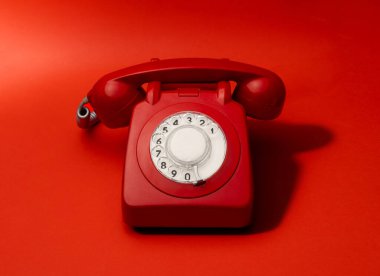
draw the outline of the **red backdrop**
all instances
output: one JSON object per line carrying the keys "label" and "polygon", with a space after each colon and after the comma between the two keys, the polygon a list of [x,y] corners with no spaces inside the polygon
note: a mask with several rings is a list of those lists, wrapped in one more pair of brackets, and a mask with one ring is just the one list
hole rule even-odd
{"label": "red backdrop", "polygon": [[[379,106],[379,1],[213,1],[209,0],[176,2],[162,1],[71,1],[7,1],[2,1],[0,12],[0,92],[0,275],[171,275],[175,273],[188,275],[380,275],[379,260],[380,155]],[[121,181],[128,128],[110,130],[101,125],[89,133],[76,128],[74,115],[78,103],[100,76],[113,70],[148,60],[152,57],[166,58],[185,57],[224,57],[264,67],[274,71],[283,78],[288,92],[286,106],[280,119],[275,122],[249,121],[254,166],[256,195],[254,225],[248,232],[176,231],[136,232],[123,224],[121,213]]]}

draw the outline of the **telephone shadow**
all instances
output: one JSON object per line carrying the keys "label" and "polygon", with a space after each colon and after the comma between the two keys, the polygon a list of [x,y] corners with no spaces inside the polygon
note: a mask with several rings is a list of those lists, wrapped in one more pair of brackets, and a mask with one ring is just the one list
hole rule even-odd
{"label": "telephone shadow", "polygon": [[307,151],[319,148],[327,144],[332,140],[333,136],[331,132],[325,128],[315,125],[302,125],[271,122],[262,122],[249,120],[248,124],[249,126],[251,150],[254,178],[254,199],[252,225],[249,230],[253,233],[258,233],[267,231],[275,228],[280,224],[290,202],[297,183],[300,167],[294,157],[298,152]]}
{"label": "telephone shadow", "polygon": [[252,167],[254,182],[254,200],[252,222],[250,226],[241,229],[199,228],[135,228],[136,231],[143,234],[156,234],[203,235],[250,234],[264,232],[274,229],[280,224],[290,202],[297,183],[300,166],[295,160],[295,156],[298,152],[307,151],[319,148],[329,143],[333,137],[332,133],[327,129],[318,125],[296,124],[279,123],[274,121],[266,121],[264,122],[248,119],[248,129],[250,137],[250,148],[252,159]]}

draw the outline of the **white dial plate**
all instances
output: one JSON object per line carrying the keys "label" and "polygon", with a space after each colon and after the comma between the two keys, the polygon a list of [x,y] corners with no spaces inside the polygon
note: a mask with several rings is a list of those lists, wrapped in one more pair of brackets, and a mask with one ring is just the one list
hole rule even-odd
{"label": "white dial plate", "polygon": [[178,183],[192,184],[196,184],[204,181],[216,173],[220,168],[225,158],[227,147],[225,135],[222,129],[216,122],[206,115],[198,112],[189,112],[191,111],[173,114],[162,121],[152,134],[150,142],[150,152],[152,161],[159,172],[167,178]]}

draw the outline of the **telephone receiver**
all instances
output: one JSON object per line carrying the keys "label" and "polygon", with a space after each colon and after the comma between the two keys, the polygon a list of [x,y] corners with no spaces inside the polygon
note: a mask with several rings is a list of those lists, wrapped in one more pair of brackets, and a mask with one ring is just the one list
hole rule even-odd
{"label": "telephone receiver", "polygon": [[[82,128],[89,128],[101,120],[109,128],[116,128],[129,125],[134,106],[144,99],[152,104],[159,100],[159,92],[171,87],[211,87],[213,84],[220,89],[225,89],[224,94],[225,100],[233,99],[244,107],[247,115],[253,118],[266,120],[276,118],[281,112],[285,98],[285,87],[281,79],[274,73],[268,70],[247,64],[224,59],[194,58],[184,58],[180,59],[169,59],[165,60],[153,59],[149,62],[125,68],[106,75],[97,82],[81,103],[77,111],[77,125]],[[237,83],[232,94],[230,90],[228,80]],[[144,84],[148,84],[147,89],[142,88]]]}

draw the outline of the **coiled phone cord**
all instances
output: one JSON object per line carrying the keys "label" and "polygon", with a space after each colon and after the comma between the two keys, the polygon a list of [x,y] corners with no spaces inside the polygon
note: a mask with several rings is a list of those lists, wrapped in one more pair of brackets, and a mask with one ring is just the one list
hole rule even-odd
{"label": "coiled phone cord", "polygon": [[87,129],[88,129],[95,125],[100,121],[95,111],[91,111],[89,107],[90,105],[88,101],[87,97],[84,97],[77,110],[76,117],[77,124],[80,128]]}

